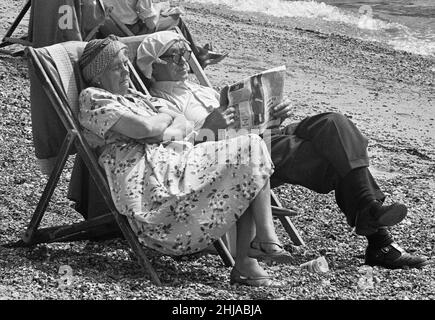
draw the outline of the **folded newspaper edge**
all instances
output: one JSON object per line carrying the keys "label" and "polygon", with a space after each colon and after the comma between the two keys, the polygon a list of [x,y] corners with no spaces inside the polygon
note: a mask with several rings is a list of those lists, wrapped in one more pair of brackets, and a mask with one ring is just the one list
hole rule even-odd
{"label": "folded newspaper edge", "polygon": [[270,115],[272,108],[281,102],[283,98],[283,91],[286,68],[284,65],[275,68],[269,69],[245,78],[242,80],[224,87],[221,91],[221,103],[227,104],[227,108],[232,107],[236,109],[236,113],[234,129],[244,129],[252,131],[256,131],[261,135],[266,129],[276,127],[280,125],[280,119],[272,119]]}

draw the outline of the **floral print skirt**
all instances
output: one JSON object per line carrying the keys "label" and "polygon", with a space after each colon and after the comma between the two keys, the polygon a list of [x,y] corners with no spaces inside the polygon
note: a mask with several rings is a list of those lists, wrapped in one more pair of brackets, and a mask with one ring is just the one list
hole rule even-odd
{"label": "floral print skirt", "polygon": [[127,216],[132,227],[141,242],[146,246],[167,254],[175,255],[190,254],[203,250],[228,231],[249,206],[251,202],[267,182],[273,171],[273,165],[265,143],[258,135],[249,134],[215,142],[206,142],[195,145],[188,142],[169,142],[165,144],[116,143],[106,146],[99,160],[105,170],[115,205],[120,213]]}

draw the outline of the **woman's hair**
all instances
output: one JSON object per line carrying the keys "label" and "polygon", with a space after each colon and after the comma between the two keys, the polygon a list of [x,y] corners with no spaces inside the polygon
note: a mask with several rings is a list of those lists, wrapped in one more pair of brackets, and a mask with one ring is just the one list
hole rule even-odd
{"label": "woman's hair", "polygon": [[84,80],[89,84],[94,84],[96,79],[100,76],[111,63],[118,53],[122,50],[127,50],[127,46],[119,41],[117,37],[113,35],[110,35],[104,39],[96,39],[92,40],[87,43],[78,63]]}

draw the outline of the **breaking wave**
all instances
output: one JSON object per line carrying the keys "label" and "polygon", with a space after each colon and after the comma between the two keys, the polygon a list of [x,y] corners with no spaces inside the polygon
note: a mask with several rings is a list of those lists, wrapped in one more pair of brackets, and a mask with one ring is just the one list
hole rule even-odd
{"label": "breaking wave", "polygon": [[227,6],[236,11],[255,12],[259,12],[278,17],[290,17],[319,18],[328,21],[341,22],[347,24],[355,25],[362,29],[378,30],[403,27],[397,24],[385,22],[381,20],[370,17],[370,8],[367,6],[362,6],[360,11],[361,15],[355,15],[330,5],[313,1],[293,1],[271,0],[266,1],[250,0],[191,0],[188,2],[197,3],[220,4]]}
{"label": "breaking wave", "polygon": [[343,9],[323,2],[309,1],[294,1],[272,0],[263,1],[259,0],[190,0],[187,2],[194,3],[225,5],[234,11],[245,12],[256,12],[278,17],[293,17],[313,19],[319,19],[329,22],[347,25],[354,29],[360,31],[348,36],[358,37],[368,40],[387,43],[395,49],[402,50],[422,55],[431,55],[435,56],[435,42],[433,38],[426,35],[422,35],[406,26],[396,22],[391,22],[382,20],[373,16],[372,8],[367,5],[362,5],[357,12]]}

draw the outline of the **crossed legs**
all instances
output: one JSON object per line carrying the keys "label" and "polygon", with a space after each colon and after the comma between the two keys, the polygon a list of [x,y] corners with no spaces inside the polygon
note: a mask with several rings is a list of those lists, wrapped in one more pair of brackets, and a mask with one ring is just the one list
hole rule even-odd
{"label": "crossed legs", "polygon": [[320,193],[328,193],[334,189],[337,204],[344,213],[349,225],[354,227],[357,234],[366,236],[369,244],[366,253],[366,263],[372,265],[379,265],[387,268],[414,267],[419,267],[427,264],[426,259],[410,255],[393,243],[392,237],[385,227],[397,224],[405,217],[407,210],[404,205],[396,203],[389,206],[382,205],[385,197],[368,169],[369,163],[367,151],[367,140],[350,120],[338,113],[323,113],[305,119],[295,126],[289,126],[280,133],[272,136],[272,156],[276,169],[272,179],[276,182],[298,184]]}

